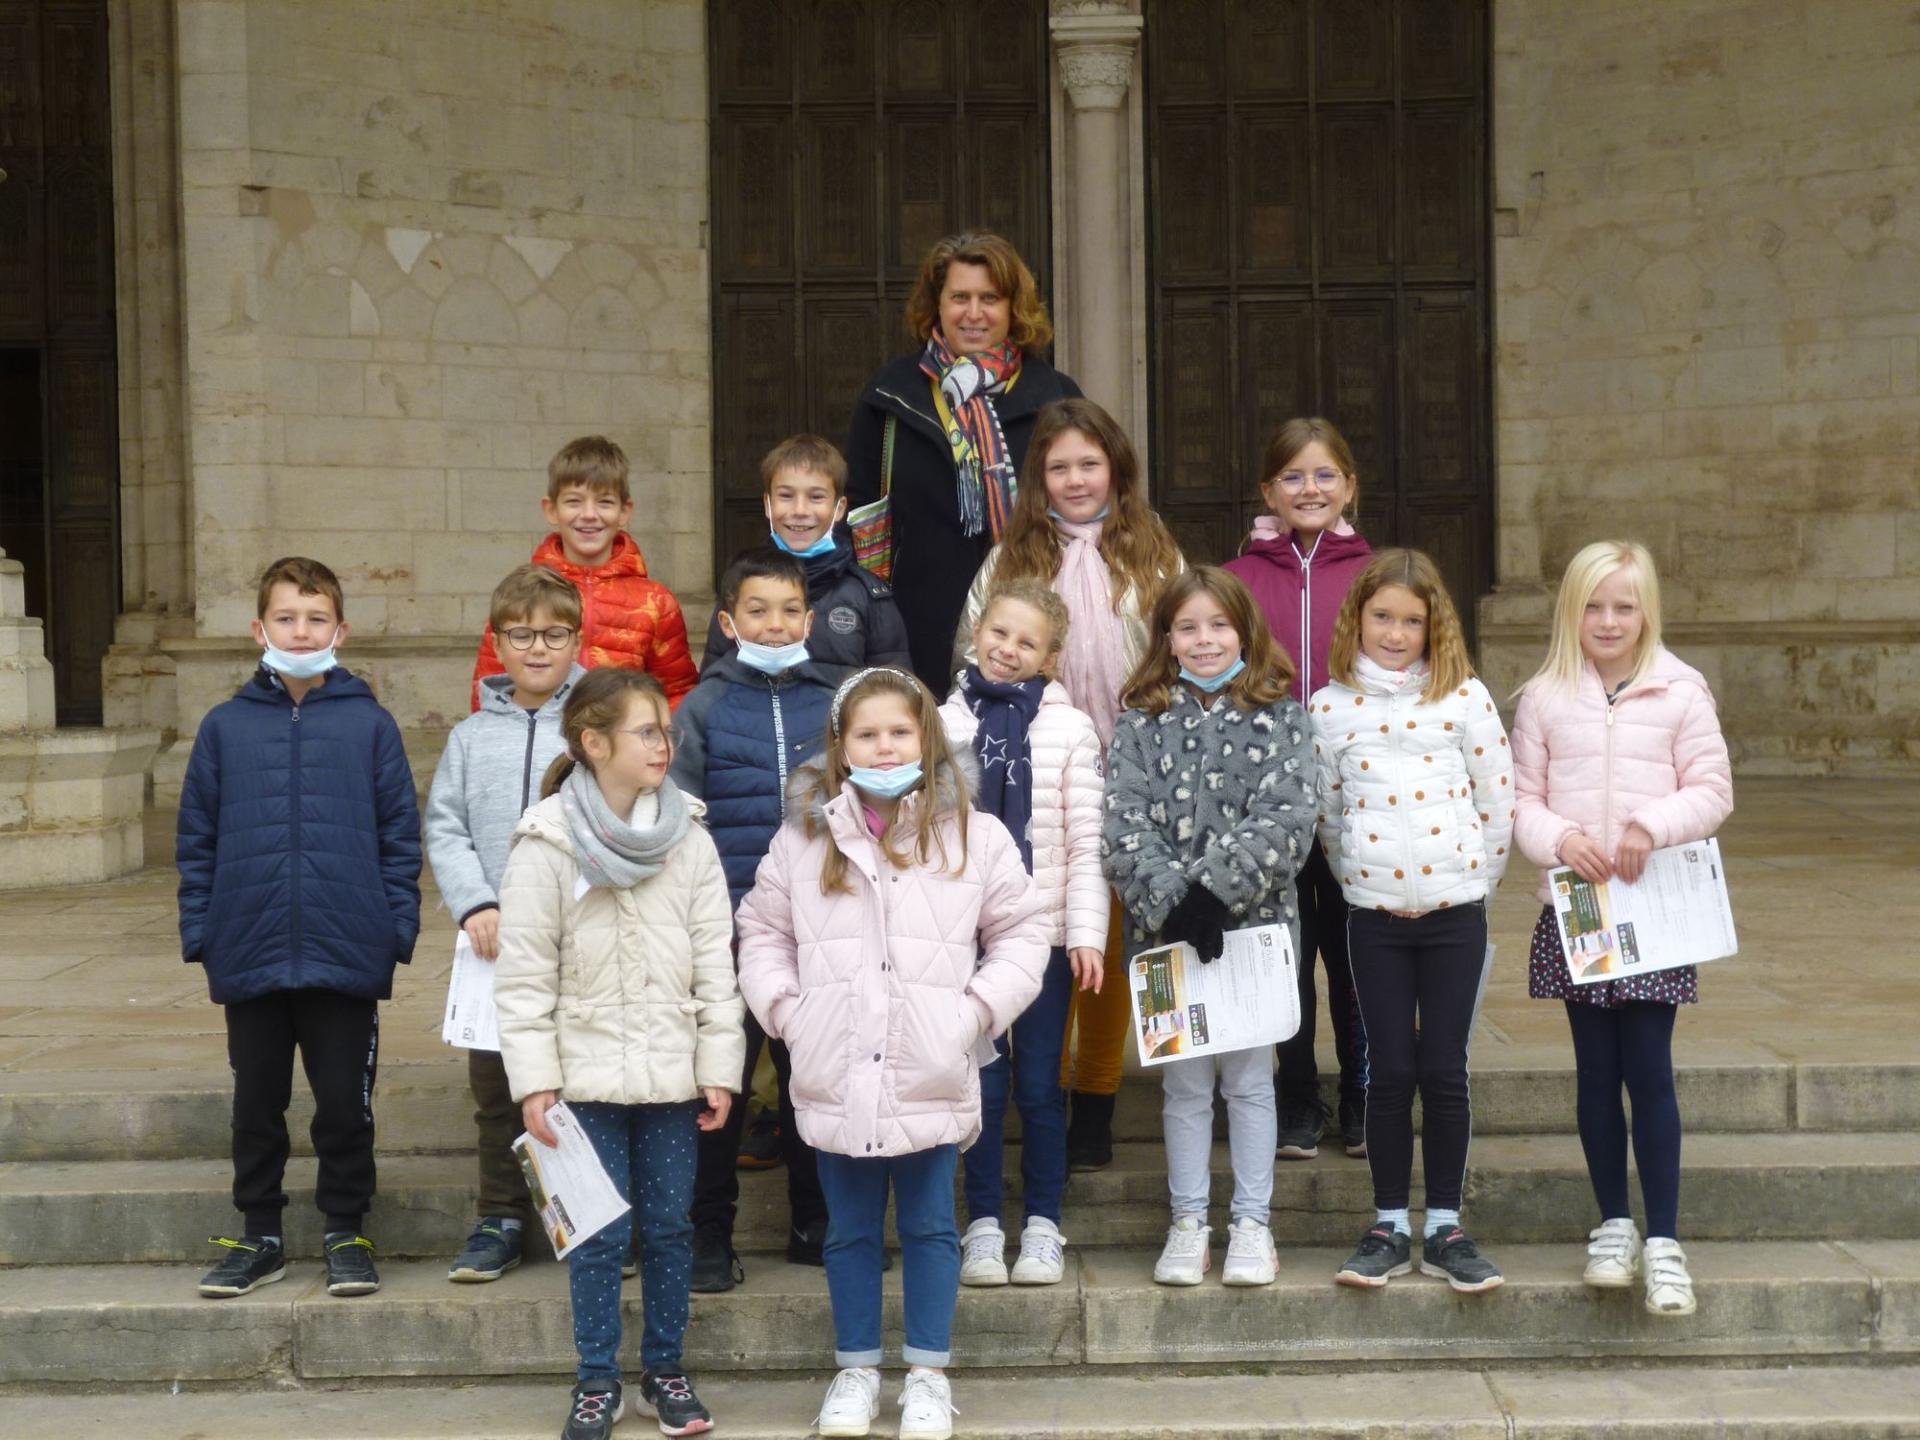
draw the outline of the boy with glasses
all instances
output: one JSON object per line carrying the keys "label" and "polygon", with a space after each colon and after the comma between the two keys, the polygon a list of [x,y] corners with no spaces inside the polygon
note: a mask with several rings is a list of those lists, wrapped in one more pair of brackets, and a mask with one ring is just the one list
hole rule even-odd
{"label": "boy with glasses", "polygon": [[[517,567],[494,589],[489,628],[505,672],[478,681],[478,709],[453,729],[432,781],[426,816],[426,848],[443,900],[481,959],[491,961],[498,956],[500,883],[516,826],[527,806],[538,799],[540,782],[550,762],[566,748],[561,721],[566,698],[585,671],[578,663],[583,598],[574,584],[550,568],[532,563]],[[521,1128],[521,1108],[513,1099],[500,1052],[469,1049],[469,1081],[476,1108],[480,1219],[449,1271],[449,1280],[464,1283],[490,1282],[520,1263],[528,1211],[527,1189],[511,1145]]]}

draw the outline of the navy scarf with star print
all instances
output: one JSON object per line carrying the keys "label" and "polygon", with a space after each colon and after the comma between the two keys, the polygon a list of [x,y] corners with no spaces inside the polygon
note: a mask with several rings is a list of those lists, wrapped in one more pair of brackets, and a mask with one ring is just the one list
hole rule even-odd
{"label": "navy scarf with star print", "polygon": [[1029,874],[1034,869],[1031,837],[1033,776],[1029,740],[1030,727],[1038,713],[1047,681],[1042,675],[1014,685],[987,680],[975,665],[969,665],[959,679],[963,698],[978,722],[973,743],[981,768],[981,790],[978,807],[1000,819],[1014,836]]}

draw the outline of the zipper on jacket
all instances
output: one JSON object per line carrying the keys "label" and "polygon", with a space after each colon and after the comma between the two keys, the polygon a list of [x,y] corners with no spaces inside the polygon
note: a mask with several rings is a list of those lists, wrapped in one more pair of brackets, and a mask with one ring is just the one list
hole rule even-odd
{"label": "zipper on jacket", "polygon": [[780,685],[777,678],[770,687],[777,759],[778,802],[782,819],[787,815],[788,760],[783,714],[780,696]]}
{"label": "zipper on jacket", "polygon": [[300,704],[296,701],[291,708],[289,773],[290,821],[289,892],[289,936],[293,976],[297,987],[304,979],[301,970],[304,947],[301,920],[301,864],[300,817],[301,813]]}
{"label": "zipper on jacket", "polygon": [[1392,807],[1399,811],[1396,820],[1401,836],[1405,870],[1405,883],[1409,910],[1418,912],[1420,908],[1418,897],[1411,811],[1412,796],[1404,793],[1405,776],[1401,753],[1401,736],[1403,728],[1395,703],[1399,697],[1389,697],[1389,737],[1393,761],[1392,794],[1397,793],[1409,800],[1409,807]]}
{"label": "zipper on jacket", "polygon": [[913,416],[925,422],[932,427],[936,433],[944,433],[943,428],[937,418],[918,409],[907,401],[889,391],[876,387],[875,392],[894,403]]}
{"label": "zipper on jacket", "polygon": [[1615,697],[1608,697],[1606,701],[1606,728],[1603,776],[1602,836],[1601,843],[1603,851],[1611,855],[1611,844],[1612,768],[1614,740]]}
{"label": "zipper on jacket", "polygon": [[523,776],[521,810],[523,814],[528,807],[530,797],[531,775],[537,725],[537,715],[529,711],[527,740],[523,766]]}
{"label": "zipper on jacket", "polygon": [[1289,535],[1289,543],[1301,564],[1303,577],[1300,630],[1299,701],[1305,707],[1309,702],[1312,684],[1311,631],[1312,598],[1311,585],[1311,565],[1324,532],[1315,539],[1313,547],[1303,556]]}

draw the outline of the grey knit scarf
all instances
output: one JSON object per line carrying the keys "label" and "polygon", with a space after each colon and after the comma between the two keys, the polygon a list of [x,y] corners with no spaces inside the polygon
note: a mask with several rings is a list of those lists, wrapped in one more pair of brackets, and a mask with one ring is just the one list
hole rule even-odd
{"label": "grey knit scarf", "polygon": [[663,782],[658,792],[658,814],[653,824],[637,829],[613,813],[593,776],[584,765],[576,764],[559,790],[573,848],[581,874],[592,887],[627,888],[660,872],[670,852],[685,836],[691,820],[684,796],[671,781]]}

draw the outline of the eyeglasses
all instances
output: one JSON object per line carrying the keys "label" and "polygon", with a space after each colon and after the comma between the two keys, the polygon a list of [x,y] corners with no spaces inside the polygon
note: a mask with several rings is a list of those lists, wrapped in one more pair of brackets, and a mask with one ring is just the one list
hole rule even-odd
{"label": "eyeglasses", "polygon": [[656,750],[667,748],[670,742],[669,732],[658,724],[648,724],[643,726],[619,729],[616,733],[634,736],[645,749]]}
{"label": "eyeglasses", "polygon": [[576,632],[572,627],[555,626],[540,630],[522,626],[507,629],[501,633],[509,645],[517,651],[527,651],[531,649],[536,638],[542,640],[548,649],[557,650],[565,646]]}
{"label": "eyeglasses", "polygon": [[1293,470],[1283,471],[1277,478],[1281,486],[1290,492],[1301,490],[1310,477],[1318,488],[1323,491],[1329,490],[1344,482],[1347,478],[1343,472],[1328,467],[1311,472]]}

